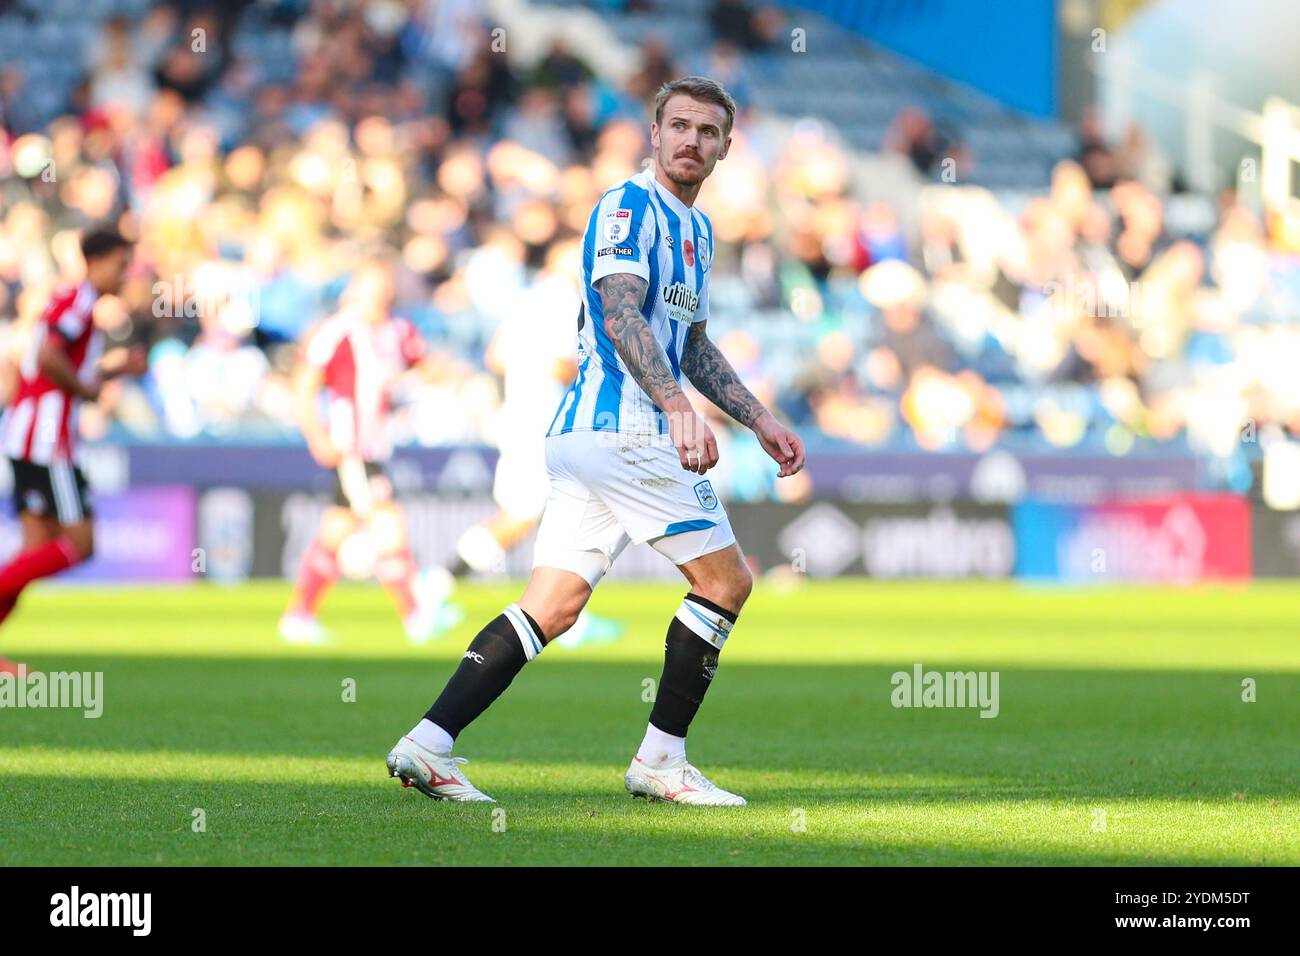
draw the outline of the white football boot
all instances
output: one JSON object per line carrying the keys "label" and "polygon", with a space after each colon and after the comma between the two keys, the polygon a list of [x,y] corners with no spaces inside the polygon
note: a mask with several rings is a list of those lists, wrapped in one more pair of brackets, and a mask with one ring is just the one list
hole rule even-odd
{"label": "white football boot", "polygon": [[403,736],[389,753],[386,762],[390,777],[400,778],[404,788],[413,786],[430,798],[467,802],[497,802],[492,798],[481,792],[470,783],[458,766],[467,762],[466,758],[440,754],[423,747],[407,736]]}
{"label": "white football boot", "polygon": [[331,643],[331,635],[317,620],[314,616],[292,612],[288,612],[282,616],[279,622],[279,633],[282,639],[291,644],[321,646]]}
{"label": "white football boot", "polygon": [[675,765],[653,767],[643,762],[639,757],[634,757],[625,775],[625,787],[634,798],[641,797],[651,801],[662,801],[695,805],[726,806],[745,806],[747,801],[742,797],[721,789],[708,780],[698,769],[683,759]]}

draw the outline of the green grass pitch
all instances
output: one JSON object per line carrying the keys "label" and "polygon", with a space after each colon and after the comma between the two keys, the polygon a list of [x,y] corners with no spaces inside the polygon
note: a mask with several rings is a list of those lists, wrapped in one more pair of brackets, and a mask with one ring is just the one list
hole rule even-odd
{"label": "green grass pitch", "polygon": [[[282,646],[273,629],[288,594],[285,585],[101,590],[37,587],[0,633],[0,653],[40,671],[103,671],[106,709],[97,721],[73,711],[0,709],[0,863],[69,865],[392,864],[521,864],[707,865],[724,864],[1300,864],[1300,593],[1286,584],[1181,591],[1132,588],[1076,591],[989,584],[889,584],[844,580],[784,590],[761,584],[742,616],[690,738],[690,758],[720,785],[748,796],[747,808],[689,808],[631,800],[621,781],[649,714],[644,681],[659,676],[664,631],[683,588],[609,583],[597,591],[592,610],[625,621],[629,634],[618,643],[577,651],[551,646],[457,743],[473,782],[499,800],[499,806],[436,803],[386,777],[383,755],[434,699],[476,629],[517,595],[517,585],[466,586],[459,593],[465,624],[423,648],[408,646],[381,591],[345,585],[329,596],[322,616],[338,640],[326,649]],[[971,709],[897,709],[890,704],[890,675],[920,662],[926,669],[999,671],[1000,714],[987,720]],[[1244,678],[1256,681],[1257,701],[1242,702]],[[356,702],[342,700],[347,679],[355,680]]]}

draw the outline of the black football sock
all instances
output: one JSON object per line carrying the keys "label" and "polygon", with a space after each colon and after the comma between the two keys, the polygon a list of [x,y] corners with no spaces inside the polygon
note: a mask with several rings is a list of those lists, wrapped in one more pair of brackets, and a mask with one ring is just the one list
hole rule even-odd
{"label": "black football sock", "polygon": [[737,618],[737,614],[727,610],[700,596],[690,593],[686,597],[669,627],[665,644],[665,663],[649,722],[662,732],[684,738],[691,722],[698,710],[716,672],[719,654]]}
{"label": "black football sock", "polygon": [[541,630],[533,619],[517,605],[510,605],[505,611],[482,629],[470,644],[459,665],[439,697],[424,716],[455,738],[503,693],[526,663],[540,653],[545,644]]}

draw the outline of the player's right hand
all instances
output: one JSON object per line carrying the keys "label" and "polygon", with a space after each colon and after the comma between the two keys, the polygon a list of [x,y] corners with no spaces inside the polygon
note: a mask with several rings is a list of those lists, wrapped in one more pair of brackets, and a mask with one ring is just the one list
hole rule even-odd
{"label": "player's right hand", "polygon": [[342,454],[327,438],[308,439],[308,448],[314,460],[323,468],[332,470],[338,467],[342,459]]}
{"label": "player's right hand", "polygon": [[702,475],[719,462],[719,452],[715,436],[707,422],[686,403],[685,408],[668,412],[670,435],[677,450],[682,467],[688,471]]}
{"label": "player's right hand", "polygon": [[100,375],[94,375],[87,381],[82,382],[80,386],[80,397],[84,400],[92,403],[97,402],[103,389],[104,381]]}

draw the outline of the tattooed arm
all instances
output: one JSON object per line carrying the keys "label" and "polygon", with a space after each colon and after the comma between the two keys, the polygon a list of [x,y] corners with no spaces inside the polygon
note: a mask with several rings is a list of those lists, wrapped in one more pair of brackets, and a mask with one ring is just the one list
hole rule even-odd
{"label": "tattooed arm", "polygon": [[706,328],[707,322],[697,322],[690,326],[681,363],[682,370],[697,390],[725,413],[746,427],[751,428],[767,410],[740,380],[730,363],[707,336]]}
{"label": "tattooed arm", "polygon": [[697,416],[673,374],[665,351],[655,338],[640,308],[649,283],[638,276],[625,273],[613,273],[597,281],[595,287],[601,294],[604,316],[604,326],[616,350],[634,379],[669,418],[669,429],[684,469],[701,475],[718,462],[718,453],[715,439],[707,424]]}
{"label": "tattooed arm", "polygon": [[741,424],[753,430],[765,451],[781,466],[778,478],[796,474],[804,465],[804,451],[802,442],[794,432],[780,424],[766,408],[740,380],[730,363],[706,334],[706,321],[691,324],[681,362],[681,368],[696,389],[720,409]]}
{"label": "tattooed arm", "polygon": [[660,408],[668,412],[686,400],[674,376],[663,348],[655,338],[640,308],[648,286],[647,280],[628,273],[614,273],[597,281],[596,286],[602,297],[605,328],[616,350],[637,382]]}

